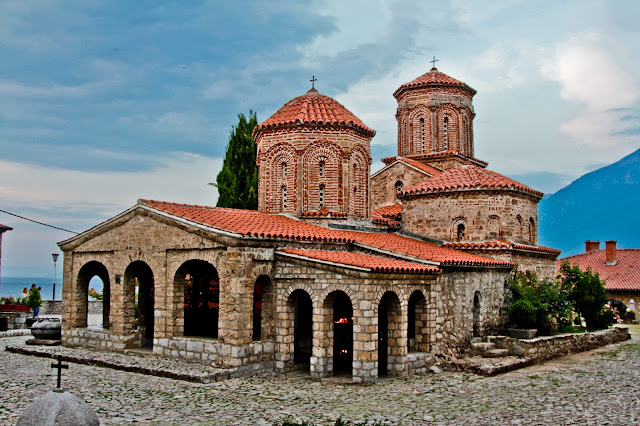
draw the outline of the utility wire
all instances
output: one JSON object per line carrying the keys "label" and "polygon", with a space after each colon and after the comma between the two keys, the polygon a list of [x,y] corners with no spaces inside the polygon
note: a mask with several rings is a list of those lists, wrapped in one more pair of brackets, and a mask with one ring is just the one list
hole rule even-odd
{"label": "utility wire", "polygon": [[60,230],[67,232],[76,234],[80,234],[80,233],[73,231],[72,231],[55,226],[51,225],[41,222],[25,217],[6,211],[0,209],[0,212],[4,213],[29,221],[45,226]]}

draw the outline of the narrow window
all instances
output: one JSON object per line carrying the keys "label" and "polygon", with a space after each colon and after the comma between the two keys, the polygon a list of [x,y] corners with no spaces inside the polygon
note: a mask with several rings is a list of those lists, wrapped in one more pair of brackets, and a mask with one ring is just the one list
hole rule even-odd
{"label": "narrow window", "polygon": [[445,151],[448,150],[448,124],[449,118],[447,117],[444,118],[443,129],[443,148]]}
{"label": "narrow window", "polygon": [[287,164],[288,163],[284,162],[282,164],[282,174],[285,179],[287,176]]}
{"label": "narrow window", "polygon": [[285,211],[286,211],[287,207],[287,190],[286,186],[282,186],[281,190],[282,196],[282,210]]}
{"label": "narrow window", "polygon": [[466,152],[464,153],[471,157],[470,131],[470,128],[469,123],[467,118],[465,116],[464,121],[465,141],[465,148]]}
{"label": "narrow window", "polygon": [[324,161],[320,161],[319,164],[319,176],[322,177],[324,176]]}
{"label": "narrow window", "polygon": [[324,207],[324,199],[325,187],[324,185],[320,185],[319,190],[319,207],[320,209]]}
{"label": "narrow window", "polygon": [[397,181],[395,185],[396,193],[396,199],[398,199],[400,194],[402,191],[404,187],[403,182],[401,181]]}
{"label": "narrow window", "polygon": [[421,153],[424,153],[425,151],[425,122],[424,118],[422,118],[420,119],[421,127],[421,145],[422,145],[421,149]]}
{"label": "narrow window", "polygon": [[457,228],[456,237],[457,241],[461,241],[464,239],[465,235],[465,228],[464,224],[458,224]]}

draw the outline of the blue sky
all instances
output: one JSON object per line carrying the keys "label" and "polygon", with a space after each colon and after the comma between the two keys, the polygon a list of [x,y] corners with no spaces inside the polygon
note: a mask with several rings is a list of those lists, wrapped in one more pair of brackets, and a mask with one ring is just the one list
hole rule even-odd
{"label": "blue sky", "polygon": [[[275,1],[237,2],[215,1],[0,1],[0,198],[0,208],[79,232],[133,205],[140,198],[214,205],[218,194],[207,183],[215,180],[230,130],[238,115],[253,109],[262,122],[287,101],[309,89],[311,76],[315,74],[319,91],[338,100],[378,132],[372,143],[373,171],[381,167],[380,158],[396,154],[395,101],[391,94],[398,86],[428,71],[435,54],[439,70],[475,87],[475,156],[489,162],[489,168],[551,194],[583,174],[619,159],[640,147],[640,69],[640,1],[618,1]],[[43,228],[0,213],[0,223],[15,227],[3,237],[2,275],[48,275],[57,243],[71,234]]]}

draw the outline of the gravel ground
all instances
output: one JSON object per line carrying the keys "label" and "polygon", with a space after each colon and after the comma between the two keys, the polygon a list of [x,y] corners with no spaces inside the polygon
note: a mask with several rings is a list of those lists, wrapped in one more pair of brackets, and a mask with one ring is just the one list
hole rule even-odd
{"label": "gravel ground", "polygon": [[[633,424],[640,422],[640,327],[631,326],[633,340],[488,378],[472,374],[447,372],[403,379],[388,379],[374,385],[353,385],[337,378],[319,382],[300,375],[269,374],[208,384],[200,384],[72,363],[63,373],[63,387],[91,405],[104,425],[137,422],[144,424],[206,424],[271,425],[291,416],[294,421],[306,420],[315,425],[333,424],[337,418],[365,424],[373,423],[411,425],[431,423],[440,424]],[[5,352],[5,346],[21,344],[27,337],[8,337],[0,339],[0,424],[14,424],[26,406],[55,386],[56,371],[49,367],[53,360]]]}

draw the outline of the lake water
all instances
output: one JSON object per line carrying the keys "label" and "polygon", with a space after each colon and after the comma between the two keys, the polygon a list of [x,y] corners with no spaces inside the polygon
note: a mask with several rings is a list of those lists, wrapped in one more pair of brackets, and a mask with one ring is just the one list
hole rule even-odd
{"label": "lake water", "polygon": [[[37,287],[42,287],[41,293],[41,297],[46,300],[52,299],[53,293],[53,277],[12,277],[4,275],[0,277],[0,297],[7,297],[12,296],[16,298],[22,297],[22,293],[25,286],[28,290],[34,282]],[[103,287],[102,282],[99,278],[95,277],[90,281],[90,287],[96,288],[96,291],[101,292]],[[55,299],[61,300],[62,279],[60,278],[56,278],[56,292]]]}

